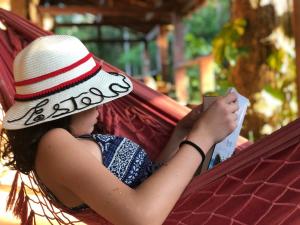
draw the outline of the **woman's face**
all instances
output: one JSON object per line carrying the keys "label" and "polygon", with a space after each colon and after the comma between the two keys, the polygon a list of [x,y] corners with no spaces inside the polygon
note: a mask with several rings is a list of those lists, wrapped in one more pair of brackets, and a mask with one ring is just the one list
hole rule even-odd
{"label": "woman's face", "polygon": [[98,111],[96,107],[73,115],[71,117],[70,128],[71,132],[74,136],[78,136],[92,133],[94,126],[97,123]]}

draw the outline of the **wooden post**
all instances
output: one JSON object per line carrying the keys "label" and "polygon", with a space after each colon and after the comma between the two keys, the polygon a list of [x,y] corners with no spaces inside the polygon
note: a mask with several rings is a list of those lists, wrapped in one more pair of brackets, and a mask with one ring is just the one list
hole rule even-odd
{"label": "wooden post", "polygon": [[11,0],[11,11],[24,18],[27,18],[28,9],[27,8],[27,1],[25,0]]}
{"label": "wooden post", "polygon": [[200,88],[199,86],[200,92],[200,97],[202,97],[202,95],[208,92],[212,92],[215,91],[215,85],[214,72],[213,63],[214,65],[213,57],[212,55],[208,55],[199,58],[199,72]]}
{"label": "wooden post", "polygon": [[147,76],[151,75],[150,60],[150,58],[148,46],[148,42],[146,41],[144,41],[143,44],[144,48],[143,53],[143,76]]}
{"label": "wooden post", "polygon": [[[128,54],[130,50],[131,46],[130,47],[130,42],[128,41],[129,37],[129,33],[127,29],[128,28],[124,28],[120,31],[122,31],[124,42],[122,43],[123,45],[123,49],[126,54]],[[126,62],[125,66],[125,70],[127,74],[132,75],[133,75],[132,72],[130,63]]]}
{"label": "wooden post", "polygon": [[293,15],[293,28],[295,40],[296,48],[296,72],[297,76],[296,80],[297,92],[298,112],[298,116],[300,116],[300,32],[299,28],[300,24],[300,4],[299,0],[294,0],[293,2],[294,6]]}
{"label": "wooden post", "polygon": [[29,17],[31,21],[32,22],[42,28],[43,28],[43,19],[41,15],[38,10],[38,6],[40,1],[38,0],[31,0],[29,3]]}
{"label": "wooden post", "polygon": [[168,65],[169,67],[168,60],[168,50],[169,46],[168,45],[168,37],[167,39],[168,32],[167,28],[164,26],[160,26],[160,31],[158,36],[156,40],[157,45],[158,49],[158,61],[161,72],[163,82],[164,81],[170,81],[168,75]]}
{"label": "wooden post", "polygon": [[173,19],[173,23],[175,28],[174,32],[173,53],[173,59],[175,78],[175,86],[177,99],[180,103],[185,104],[187,104],[189,99],[188,84],[189,81],[187,76],[186,75],[185,67],[181,67],[184,62],[184,25],[181,18],[174,14]]}
{"label": "wooden post", "polygon": [[187,76],[186,75],[186,68],[184,67],[177,67],[175,73],[175,85],[177,101],[181,104],[186,105],[188,104],[189,96],[189,92],[188,88],[189,84],[189,80]]}

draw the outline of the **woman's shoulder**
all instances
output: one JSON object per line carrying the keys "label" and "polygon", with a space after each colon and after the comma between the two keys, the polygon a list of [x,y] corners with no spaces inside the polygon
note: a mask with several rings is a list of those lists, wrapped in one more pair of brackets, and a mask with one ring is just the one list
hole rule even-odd
{"label": "woman's shoulder", "polygon": [[55,175],[55,177],[59,177],[57,173],[62,170],[66,171],[66,170],[70,169],[70,164],[76,165],[77,162],[81,160],[80,157],[83,153],[82,148],[79,141],[70,133],[66,130],[60,128],[56,128],[49,131],[42,136],[38,144],[36,157],[35,162],[35,169],[42,174],[49,176]]}
{"label": "woman's shoulder", "polygon": [[43,135],[42,136],[39,143],[41,144],[46,143],[51,143],[53,144],[58,143],[67,139],[75,139],[71,133],[65,129],[61,128],[55,128],[48,131]]}
{"label": "woman's shoulder", "polygon": [[38,144],[38,154],[37,156],[41,155],[45,155],[47,157],[51,155],[52,156],[57,154],[61,157],[65,156],[64,155],[64,154],[68,154],[68,150],[70,150],[70,146],[71,147],[76,145],[76,138],[73,137],[67,130],[60,128],[54,128],[56,129],[52,129],[44,134],[41,138]]}
{"label": "woman's shoulder", "polygon": [[46,132],[42,137],[42,139],[45,139],[56,138],[60,136],[72,136],[70,132],[65,129],[61,128],[56,128],[52,129]]}

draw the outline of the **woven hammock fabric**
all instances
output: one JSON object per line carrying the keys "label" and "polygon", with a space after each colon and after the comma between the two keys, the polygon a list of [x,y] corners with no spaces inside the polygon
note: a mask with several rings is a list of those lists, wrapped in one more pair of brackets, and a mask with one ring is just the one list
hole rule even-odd
{"label": "woven hammock fabric", "polygon": [[[251,145],[247,143],[239,147],[240,150],[248,146],[245,150],[241,151],[228,160],[200,176],[194,178],[183,194],[166,220],[164,225],[194,225],[207,224],[211,225],[266,224],[300,224],[300,214],[299,210],[300,198],[300,152],[299,148],[300,132],[300,121],[297,120],[265,138]],[[150,153],[151,157],[155,158],[169,136],[175,124],[182,116],[188,112],[187,108],[178,105],[168,98],[149,89],[133,79],[135,89],[133,93],[125,97],[101,107],[101,121],[105,123],[111,133],[128,137],[140,144]],[[42,216],[48,219],[50,225],[54,220],[61,224],[75,224],[81,221],[91,224],[110,224],[100,216],[95,214],[91,209],[75,214],[47,199],[36,185],[35,178],[31,176],[21,176],[17,172],[8,201],[8,209],[13,209],[15,214],[21,218],[22,224],[35,224],[35,215]],[[15,55],[19,51],[31,41],[39,36],[48,34],[25,20],[9,12],[0,9],[0,19],[6,26],[8,30],[0,30],[0,100],[5,110],[13,103],[14,91],[12,73],[12,62]],[[120,71],[105,62],[101,61],[106,71]],[[73,214],[77,219],[68,217],[68,213]],[[20,183],[21,187],[18,192],[16,183]],[[39,206],[41,210],[35,209],[35,204]],[[34,192],[36,197],[32,197],[31,192]]]}

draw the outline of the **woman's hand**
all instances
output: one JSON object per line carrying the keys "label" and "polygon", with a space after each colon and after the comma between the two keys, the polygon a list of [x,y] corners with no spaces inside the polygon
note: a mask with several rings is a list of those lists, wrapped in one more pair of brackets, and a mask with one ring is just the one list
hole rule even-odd
{"label": "woman's hand", "polygon": [[199,118],[202,113],[202,105],[200,105],[196,107],[177,123],[176,128],[174,129],[172,134],[169,140],[163,150],[160,154],[156,159],[156,163],[163,163],[167,162],[170,158],[172,158],[177,151],[180,143],[187,135],[191,130],[193,127],[195,123]]}
{"label": "woman's hand", "polygon": [[202,114],[202,108],[203,104],[199,105],[194,108],[185,116],[177,123],[176,128],[177,130],[185,136],[193,127],[195,123],[200,117]]}
{"label": "woman's hand", "polygon": [[238,109],[237,99],[237,95],[234,93],[230,93],[225,96],[219,97],[206,111],[202,113],[200,118],[196,121],[191,131],[188,136],[188,139],[197,143],[204,137],[207,139],[207,143],[205,147],[209,146],[209,148],[215,143],[220,141],[232,132],[236,128],[237,124],[237,115],[236,113]]}

